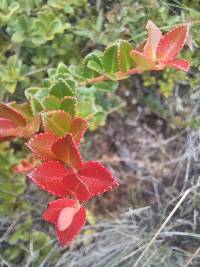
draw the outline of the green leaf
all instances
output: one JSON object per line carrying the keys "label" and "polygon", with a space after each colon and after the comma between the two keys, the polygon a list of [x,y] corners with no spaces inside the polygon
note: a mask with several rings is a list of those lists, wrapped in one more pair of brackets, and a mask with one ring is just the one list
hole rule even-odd
{"label": "green leaf", "polygon": [[62,99],[66,96],[74,96],[75,94],[74,89],[68,84],[70,83],[68,83],[62,79],[59,79],[59,80],[55,82],[55,84],[51,87],[50,91],[50,95],[52,95],[60,99]]}
{"label": "green leaf", "polygon": [[102,63],[102,56],[100,52],[96,51],[93,52],[89,54],[84,58],[83,65],[83,76],[87,78],[90,78],[95,77],[104,72],[104,69]]}
{"label": "green leaf", "polygon": [[128,42],[124,40],[120,40],[119,42],[118,49],[118,61],[119,67],[122,72],[125,72],[132,68],[135,65],[130,55],[130,51],[133,49],[132,45]]}
{"label": "green leaf", "polygon": [[48,112],[41,113],[43,126],[45,131],[54,133],[55,134],[59,136],[63,136],[68,132],[69,132],[70,127],[72,118],[70,114],[61,110],[56,110]]}
{"label": "green leaf", "polygon": [[118,64],[117,51],[118,53],[118,45],[116,44],[114,44],[112,45],[107,48],[106,49],[103,56],[103,67],[105,68],[106,72],[110,73],[114,73],[118,71],[119,71]]}
{"label": "green leaf", "polygon": [[75,116],[77,108],[77,98],[75,97],[64,97],[64,98],[61,103],[60,105],[60,109],[65,111],[69,113],[69,115],[70,113],[72,117]]}
{"label": "green leaf", "polygon": [[51,30],[51,34],[53,35],[57,33],[62,33],[64,30],[64,28],[61,21],[57,19],[53,21],[52,21],[50,25]]}
{"label": "green leaf", "polygon": [[61,62],[60,64],[59,62],[57,69],[56,68],[56,73],[62,74],[69,73],[69,69],[65,64]]}
{"label": "green leaf", "polygon": [[87,63],[87,67],[96,72],[100,74],[103,74],[104,72],[104,70],[102,66],[97,62],[93,60],[89,60],[88,65]]}
{"label": "green leaf", "polygon": [[42,104],[43,107],[45,111],[57,110],[60,109],[60,99],[52,95],[53,96],[47,96],[43,99]]}

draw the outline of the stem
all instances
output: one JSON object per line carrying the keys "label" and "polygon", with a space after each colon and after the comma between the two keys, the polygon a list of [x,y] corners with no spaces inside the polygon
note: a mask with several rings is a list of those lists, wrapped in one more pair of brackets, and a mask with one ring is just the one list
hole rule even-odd
{"label": "stem", "polygon": [[[142,73],[142,71],[136,68],[135,69],[131,69],[126,72],[124,72],[120,71],[113,74],[114,75],[116,76],[116,80],[121,80],[125,78],[130,75]],[[84,82],[80,84],[82,85],[95,84],[95,83],[107,80],[110,80],[110,78],[105,74],[102,75],[94,78],[88,79]]]}

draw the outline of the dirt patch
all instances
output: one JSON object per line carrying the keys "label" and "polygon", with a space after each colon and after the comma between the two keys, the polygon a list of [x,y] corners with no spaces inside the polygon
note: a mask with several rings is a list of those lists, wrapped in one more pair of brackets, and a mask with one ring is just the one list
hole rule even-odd
{"label": "dirt patch", "polygon": [[[121,110],[110,115],[105,126],[98,129],[96,132],[88,133],[82,146],[82,150],[85,158],[89,160],[97,160],[108,166],[116,177],[120,180],[120,186],[111,192],[106,193],[90,202],[90,208],[96,214],[107,214],[111,212],[119,212],[125,207],[133,206],[134,208],[151,205],[161,205],[162,200],[165,196],[164,191],[165,187],[172,186],[176,179],[177,167],[173,162],[180,154],[185,141],[184,135],[178,130],[173,129],[168,122],[153,112],[147,107],[133,103],[134,95],[130,92],[127,96],[127,90],[122,88],[117,93],[126,101],[126,106]],[[178,177],[181,171],[179,169]]]}

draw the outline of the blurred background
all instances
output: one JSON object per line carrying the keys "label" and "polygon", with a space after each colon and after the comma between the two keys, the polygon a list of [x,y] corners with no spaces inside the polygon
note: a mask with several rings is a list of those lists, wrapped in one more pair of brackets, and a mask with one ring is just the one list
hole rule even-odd
{"label": "blurred background", "polygon": [[145,27],[149,18],[165,32],[182,22],[191,22],[191,28],[188,40],[182,56],[191,62],[191,69],[187,74],[173,69],[167,69],[161,72],[148,72],[141,75],[135,75],[113,86],[110,90],[97,92],[92,98],[96,114],[95,118],[81,145],[81,151],[87,160],[97,160],[108,166],[120,182],[119,188],[94,199],[86,204],[88,223],[69,249],[62,250],[56,241],[53,228],[42,220],[41,215],[50,196],[27,181],[24,175],[13,173],[13,167],[23,158],[28,157],[28,152],[24,147],[23,140],[0,143],[0,266],[79,267],[128,267],[133,265],[161,226],[186,190],[194,187],[181,204],[151,246],[146,252],[137,266],[158,267],[200,266],[200,217],[199,213],[200,195],[198,191],[200,164],[199,166],[200,88],[200,4],[198,0],[167,1],[151,0],[123,0],[119,1],[89,0],[0,0],[0,100],[6,102],[15,100],[19,103],[25,101],[24,90],[31,86],[40,86],[48,74],[48,69],[55,67],[61,62],[71,66],[80,64],[88,53],[95,50],[103,51],[105,47],[118,39],[128,39],[134,46],[142,41],[146,35]]}

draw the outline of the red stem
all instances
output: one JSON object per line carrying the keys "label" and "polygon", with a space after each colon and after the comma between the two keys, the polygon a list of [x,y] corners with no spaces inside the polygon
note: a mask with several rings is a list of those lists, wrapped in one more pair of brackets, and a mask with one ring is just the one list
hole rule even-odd
{"label": "red stem", "polygon": [[[126,72],[124,72],[120,71],[113,74],[117,76],[117,78],[115,79],[119,80],[123,79],[130,75],[135,74],[142,73],[142,71],[136,68],[135,69],[131,69]],[[107,80],[110,80],[110,78],[104,74],[100,76],[94,78],[88,79],[83,83],[84,85],[89,84],[95,84],[95,83]]]}

